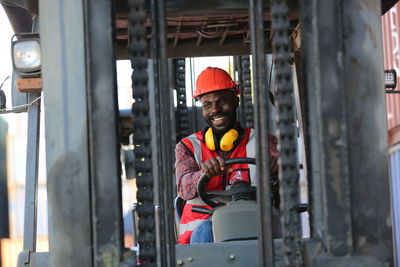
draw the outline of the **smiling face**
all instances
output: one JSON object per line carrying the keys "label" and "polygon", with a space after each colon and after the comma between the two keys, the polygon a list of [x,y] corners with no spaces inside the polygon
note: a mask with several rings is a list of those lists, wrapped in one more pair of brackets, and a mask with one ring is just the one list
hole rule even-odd
{"label": "smiling face", "polygon": [[236,121],[236,110],[239,104],[239,98],[230,90],[215,91],[217,92],[208,93],[200,97],[200,101],[202,105],[203,109],[203,116],[208,124],[213,130],[215,132],[219,134],[223,134],[233,127]]}

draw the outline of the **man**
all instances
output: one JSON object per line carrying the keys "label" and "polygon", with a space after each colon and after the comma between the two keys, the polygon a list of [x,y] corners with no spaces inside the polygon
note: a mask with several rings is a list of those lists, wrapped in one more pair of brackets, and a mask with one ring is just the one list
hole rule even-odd
{"label": "man", "polygon": [[[230,158],[247,157],[255,157],[255,133],[253,128],[242,128],[237,120],[236,111],[239,105],[239,89],[228,73],[220,68],[207,67],[197,78],[195,95],[193,97],[201,102],[203,110],[203,116],[209,126],[205,130],[191,135],[181,140],[176,146],[176,161],[175,165],[178,191],[179,196],[187,201],[182,214],[178,244],[213,242],[211,224],[208,219],[209,215],[191,212],[191,206],[209,207],[198,197],[197,186],[200,176],[204,173],[211,178],[205,191],[223,190],[236,181],[246,181],[256,186],[255,175],[255,166],[244,164],[237,164],[229,167],[225,166],[225,160]],[[277,138],[271,135],[269,139],[271,173],[277,174],[276,151]]]}

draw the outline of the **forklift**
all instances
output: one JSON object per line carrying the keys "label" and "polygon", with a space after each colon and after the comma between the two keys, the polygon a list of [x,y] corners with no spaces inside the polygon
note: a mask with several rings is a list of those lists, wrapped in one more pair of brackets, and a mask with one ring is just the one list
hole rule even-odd
{"label": "forklift", "polygon": [[[17,34],[13,41],[13,51],[16,95],[25,99],[29,122],[24,233],[24,246],[18,260],[18,267],[52,266],[57,267],[96,266],[269,266],[395,266],[391,211],[381,25],[381,16],[395,4],[396,0],[297,1],[231,0],[227,1],[137,0],[0,0]],[[251,239],[223,238],[218,242],[204,244],[176,245],[174,210],[175,186],[173,164],[174,147],[177,141],[191,132],[189,126],[195,123],[185,103],[185,57],[235,56],[237,79],[242,89],[240,115],[243,125],[256,128],[256,150],[257,188],[251,189],[257,200],[252,204],[256,228]],[[120,149],[122,140],[132,139],[137,190],[138,251],[124,247],[121,196],[121,172]],[[49,252],[36,252],[36,234],[38,129],[41,100],[45,113],[47,182],[49,217]],[[271,128],[271,108],[268,103],[270,90],[274,94],[276,135],[279,141],[279,183],[282,236],[274,236],[271,210],[268,146],[267,138]],[[123,127],[118,109],[116,83],[116,63],[117,59],[130,59],[132,67],[132,98],[131,125]],[[298,140],[299,131],[303,140],[306,159],[302,167],[307,173],[310,238],[302,238],[300,218]],[[227,193],[223,197],[206,195],[206,201],[221,201]],[[173,95],[174,89],[178,98],[174,107]],[[273,75],[274,87],[269,89]]]}

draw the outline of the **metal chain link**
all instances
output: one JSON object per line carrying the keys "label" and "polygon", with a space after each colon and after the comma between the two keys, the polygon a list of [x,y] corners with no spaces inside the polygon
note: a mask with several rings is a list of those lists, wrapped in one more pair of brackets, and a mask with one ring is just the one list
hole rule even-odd
{"label": "metal chain link", "polygon": [[[250,56],[241,56],[239,61],[240,66],[238,69],[240,70],[241,94],[242,99],[241,100],[241,105],[243,105],[242,110],[244,114],[244,123],[245,127],[254,128],[254,116],[252,96],[251,78],[250,61]],[[270,186],[271,202],[274,207],[278,209],[280,205],[279,184],[279,180],[278,176],[270,176]]]}
{"label": "metal chain link", "polygon": [[185,71],[185,59],[174,59],[175,79],[176,88],[177,96],[177,112],[176,116],[177,124],[177,141],[189,135],[189,127],[188,110],[186,104],[186,94]]}
{"label": "metal chain link", "polygon": [[149,98],[147,64],[147,58],[146,27],[145,23],[146,19],[146,12],[144,8],[145,0],[129,0],[129,12],[128,16],[129,26],[129,38],[130,36],[129,50],[133,72],[132,73],[132,87],[134,102],[132,107],[134,116],[133,123],[135,131],[133,137],[134,150],[136,158],[135,166],[137,174],[137,197],[138,203],[137,210],[139,218],[138,228],[139,228],[138,240],[139,246],[139,259],[142,266],[156,266],[156,249],[155,212],[153,190],[152,158],[151,151],[151,137],[149,107]]}
{"label": "metal chain link", "polygon": [[284,245],[284,262],[285,266],[302,266],[303,263],[300,250],[301,242],[301,228],[300,217],[297,211],[297,207],[299,203],[299,177],[297,157],[297,141],[294,123],[295,121],[292,78],[290,62],[291,60],[291,45],[289,35],[289,27],[288,8],[285,0],[273,0],[271,3],[271,8],[273,39],[273,49],[275,69],[276,102],[277,110],[277,120],[279,144],[279,154],[280,166],[279,173],[280,179],[284,229],[283,233]]}
{"label": "metal chain link", "polygon": [[254,128],[254,116],[252,100],[251,76],[250,67],[250,57],[248,56],[242,56],[241,59],[241,69],[242,79],[241,79],[243,83],[242,88],[242,93],[243,97],[242,102],[244,114],[245,122],[245,127],[249,127]]}

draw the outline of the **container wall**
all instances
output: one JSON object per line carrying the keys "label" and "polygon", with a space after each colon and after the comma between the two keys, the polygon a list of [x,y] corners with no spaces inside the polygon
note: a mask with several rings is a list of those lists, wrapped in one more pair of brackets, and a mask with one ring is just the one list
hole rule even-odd
{"label": "container wall", "polygon": [[[400,50],[400,3],[398,3],[390,9],[382,18],[382,31],[383,35],[384,57],[384,61],[385,69],[395,69],[398,76],[396,91],[400,89]],[[393,145],[400,142],[400,94],[386,94],[387,109],[387,113],[389,140],[389,145]]]}

